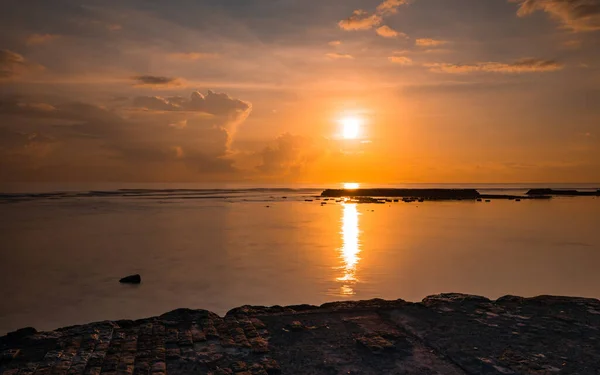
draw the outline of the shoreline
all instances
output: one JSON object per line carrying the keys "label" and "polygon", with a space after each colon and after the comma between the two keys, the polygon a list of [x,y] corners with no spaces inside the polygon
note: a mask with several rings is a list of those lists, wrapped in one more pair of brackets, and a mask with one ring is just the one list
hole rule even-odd
{"label": "shoreline", "polygon": [[416,304],[400,300],[381,300],[334,302],[316,306],[306,305],[261,307],[245,306],[233,309],[222,317],[205,310],[178,309],[159,316],[136,320],[105,321],[61,328],[48,332],[38,332],[30,327],[0,337],[0,375],[14,375],[23,373],[92,374],[234,374],[251,374],[410,373],[455,374],[484,373],[592,373],[600,367],[600,300],[590,298],[543,296],[528,298],[508,296],[493,300],[477,296],[452,293],[431,296]]}

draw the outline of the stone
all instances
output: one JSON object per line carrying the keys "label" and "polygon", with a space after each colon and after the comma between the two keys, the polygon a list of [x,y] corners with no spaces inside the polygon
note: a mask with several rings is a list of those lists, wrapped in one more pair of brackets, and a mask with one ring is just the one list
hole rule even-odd
{"label": "stone", "polygon": [[135,275],[126,276],[126,277],[120,279],[119,282],[121,283],[136,284],[140,284],[141,282],[141,277],[139,274],[135,274]]}

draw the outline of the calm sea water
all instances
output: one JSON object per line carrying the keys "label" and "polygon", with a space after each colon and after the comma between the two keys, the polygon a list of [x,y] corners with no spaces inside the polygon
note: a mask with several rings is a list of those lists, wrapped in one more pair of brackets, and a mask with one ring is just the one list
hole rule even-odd
{"label": "calm sea water", "polygon": [[[448,291],[483,295],[494,298],[507,294],[530,296],[548,294],[600,297],[600,198],[555,198],[549,201],[435,202],[370,205],[328,202],[326,206],[304,200],[320,193],[321,189],[219,189],[215,190],[129,190],[107,194],[71,192],[47,197],[14,196],[0,200],[0,334],[26,326],[46,329],[107,319],[133,319],[156,315],[179,307],[202,308],[221,314],[234,307],[246,304],[262,305],[317,304],[332,300],[380,298],[417,301],[428,295]],[[118,278],[139,272],[144,280],[140,286],[120,285]],[[487,191],[524,192],[520,186],[487,186]]]}

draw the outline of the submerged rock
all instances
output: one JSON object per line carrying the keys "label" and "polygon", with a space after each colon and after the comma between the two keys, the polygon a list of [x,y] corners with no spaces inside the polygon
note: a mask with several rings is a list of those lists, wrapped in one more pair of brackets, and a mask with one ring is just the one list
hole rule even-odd
{"label": "submerged rock", "polygon": [[126,276],[126,277],[120,279],[119,282],[121,283],[136,284],[140,284],[141,282],[141,277],[139,274],[135,274],[135,275]]}

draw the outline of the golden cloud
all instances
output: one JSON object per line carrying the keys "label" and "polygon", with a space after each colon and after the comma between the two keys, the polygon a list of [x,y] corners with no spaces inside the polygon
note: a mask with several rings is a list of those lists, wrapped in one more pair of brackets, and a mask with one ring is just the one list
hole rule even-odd
{"label": "golden cloud", "polygon": [[382,21],[381,17],[375,14],[370,14],[363,10],[355,10],[352,16],[344,20],[339,21],[338,24],[341,29],[349,31],[350,30],[367,30],[379,25]]}
{"label": "golden cloud", "polygon": [[377,34],[383,37],[388,38],[393,38],[399,36],[407,37],[406,36],[406,34],[397,31],[393,29],[386,25],[384,25],[376,29]]}
{"label": "golden cloud", "polygon": [[392,56],[388,57],[388,60],[393,63],[403,65],[411,65],[413,62],[413,60],[407,57],[403,56]]}
{"label": "golden cloud", "polygon": [[377,12],[383,15],[389,14],[393,14],[397,12],[397,8],[408,3],[408,1],[406,0],[384,0],[377,8]]}

